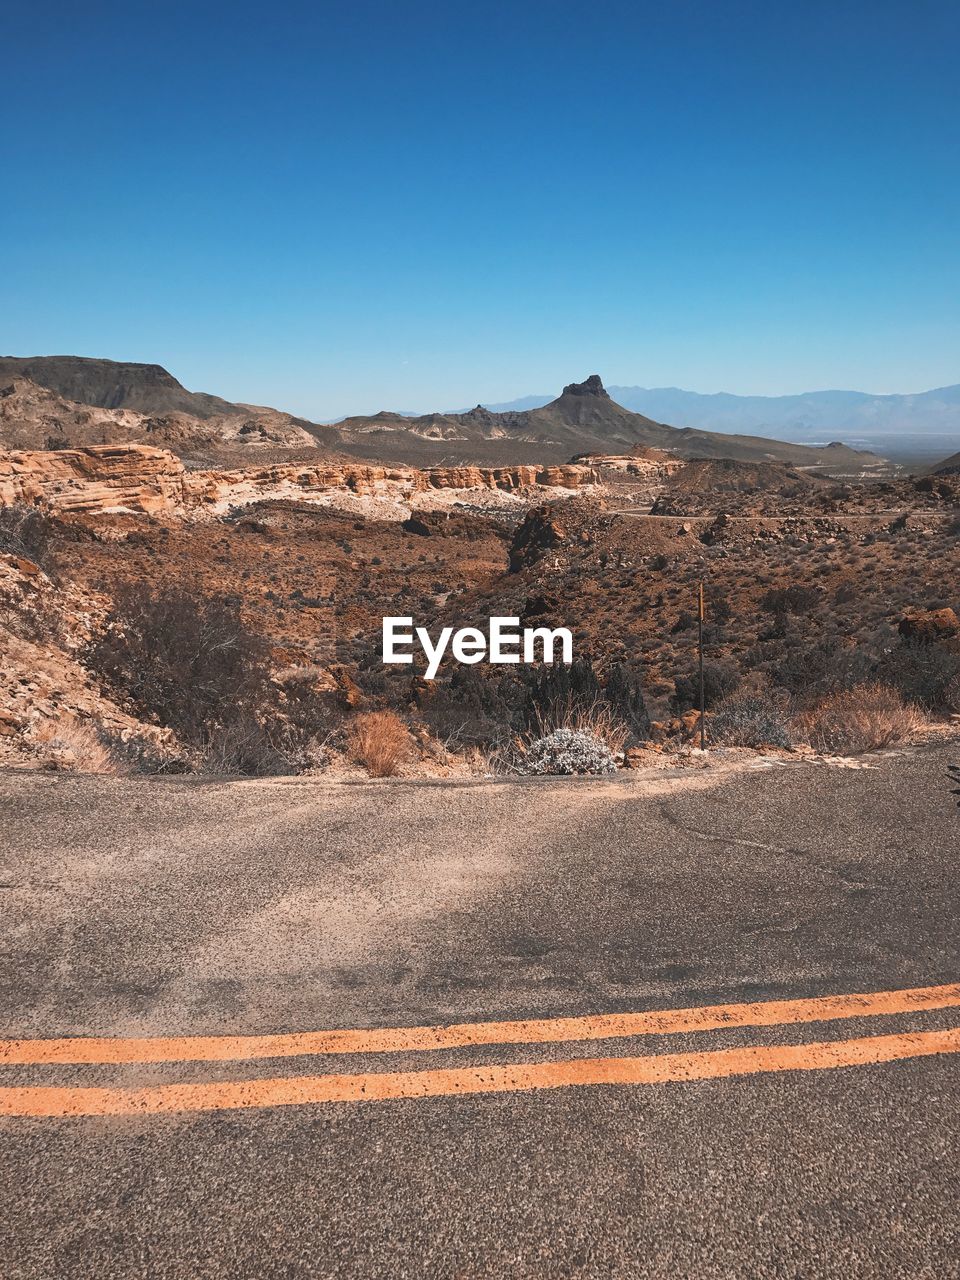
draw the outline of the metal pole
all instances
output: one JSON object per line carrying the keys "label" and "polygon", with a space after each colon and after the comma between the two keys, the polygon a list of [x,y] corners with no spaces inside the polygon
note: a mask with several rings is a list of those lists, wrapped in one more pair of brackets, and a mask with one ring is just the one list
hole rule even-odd
{"label": "metal pole", "polygon": [[705,611],[704,600],[704,582],[700,579],[698,594],[698,644],[699,666],[699,699],[700,721],[700,744],[701,750],[706,750],[705,717],[705,688],[703,642],[703,628]]}

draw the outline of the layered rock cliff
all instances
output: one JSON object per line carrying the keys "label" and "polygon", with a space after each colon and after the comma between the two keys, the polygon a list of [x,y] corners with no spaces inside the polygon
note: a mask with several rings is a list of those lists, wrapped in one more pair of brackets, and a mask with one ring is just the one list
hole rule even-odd
{"label": "layered rock cliff", "polygon": [[266,499],[291,498],[311,501],[344,495],[402,500],[433,490],[462,491],[497,491],[508,495],[541,488],[574,491],[596,483],[596,468],[584,465],[487,468],[474,467],[417,469],[359,465],[286,464],[232,471],[188,470],[176,454],[141,444],[122,445],[92,445],[82,449],[47,451],[12,451],[0,454],[0,505],[27,504],[60,514],[126,512],[178,516],[221,513],[229,508]]}
{"label": "layered rock cliff", "polygon": [[118,511],[130,511],[151,514],[183,514],[187,500],[185,489],[186,472],[182,462],[170,452],[143,445],[99,445],[75,450],[35,451],[13,451],[0,454],[0,505],[25,504],[60,514]]}

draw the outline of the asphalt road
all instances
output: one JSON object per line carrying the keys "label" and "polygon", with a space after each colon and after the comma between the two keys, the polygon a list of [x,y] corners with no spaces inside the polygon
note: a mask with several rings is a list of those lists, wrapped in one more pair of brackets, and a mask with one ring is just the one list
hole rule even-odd
{"label": "asphalt road", "polygon": [[[0,1094],[25,1112],[0,1119],[4,1280],[41,1277],[665,1277],[691,1279],[960,1276],[959,1048],[960,1002],[799,1016],[792,1002],[957,983],[960,825],[944,770],[959,750],[936,747],[851,769],[812,764],[609,781],[336,786],[304,781],[221,783],[0,774],[1,1034],[6,1040],[111,1037],[78,1065],[41,1046],[0,1047]],[[222,1046],[222,1037],[533,1020],[539,1026],[431,1046],[430,1033],[405,1033],[386,1046],[362,1035],[355,1043]],[[705,1029],[685,1014],[674,1027],[608,1024],[603,1015],[758,1003],[780,1011],[765,1024],[737,1011]],[[892,1060],[842,1065],[851,1043],[872,1056],[881,1037]],[[331,1090],[366,1101],[296,1101],[296,1089]],[[636,1083],[595,1083],[606,1071],[638,1073]],[[646,1080],[668,1063],[669,1079]]]}

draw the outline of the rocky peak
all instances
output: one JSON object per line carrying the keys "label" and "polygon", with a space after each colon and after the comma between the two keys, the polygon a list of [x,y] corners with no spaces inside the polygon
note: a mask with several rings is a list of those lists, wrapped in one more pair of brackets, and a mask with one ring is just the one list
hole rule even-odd
{"label": "rocky peak", "polygon": [[609,400],[610,398],[603,385],[599,375],[593,373],[584,382],[569,384],[563,388],[563,395],[584,396],[592,396]]}

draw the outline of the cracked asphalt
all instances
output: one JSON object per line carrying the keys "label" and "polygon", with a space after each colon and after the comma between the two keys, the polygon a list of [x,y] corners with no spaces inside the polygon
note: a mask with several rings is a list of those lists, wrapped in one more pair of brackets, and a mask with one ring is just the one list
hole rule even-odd
{"label": "cracked asphalt", "polygon": [[[857,769],[805,764],[609,780],[336,786],[309,779],[235,783],[0,774],[1,1037],[224,1036],[564,1017],[925,987],[957,982],[960,822],[945,772],[957,745],[866,758]],[[959,1053],[864,1065],[685,1081],[130,1116],[9,1117],[2,1120],[3,1277],[505,1277],[931,1277],[960,1275]],[[0,1086],[138,1086],[560,1061],[605,1055],[658,1055],[936,1031],[960,1024],[956,1007],[824,1023],[728,1028],[582,1043],[509,1044],[255,1061],[0,1065]]]}

